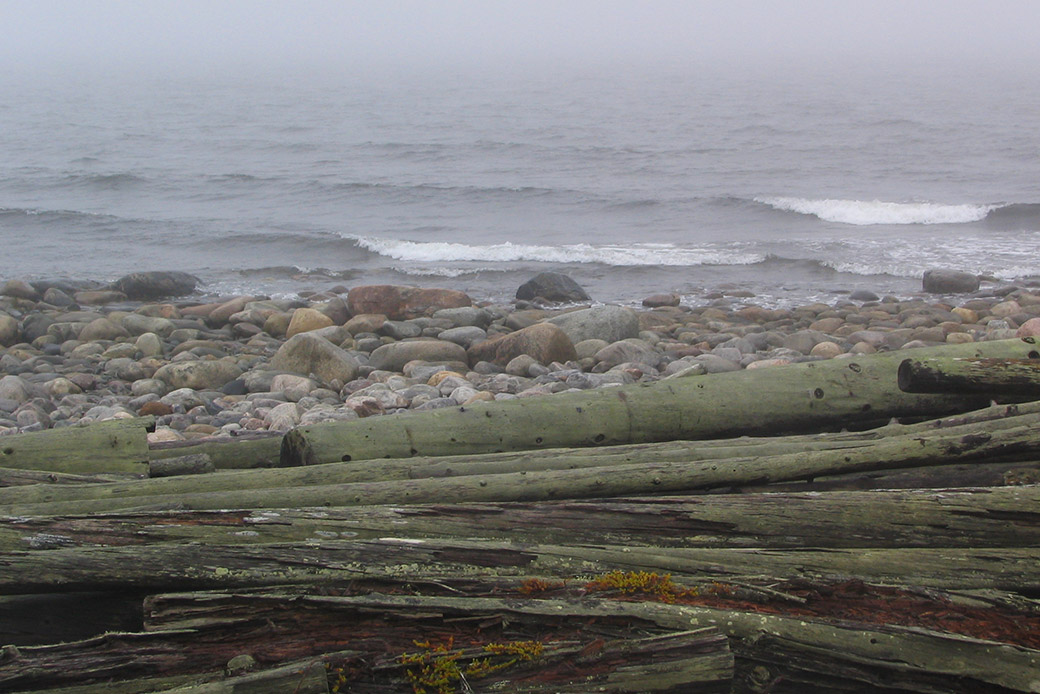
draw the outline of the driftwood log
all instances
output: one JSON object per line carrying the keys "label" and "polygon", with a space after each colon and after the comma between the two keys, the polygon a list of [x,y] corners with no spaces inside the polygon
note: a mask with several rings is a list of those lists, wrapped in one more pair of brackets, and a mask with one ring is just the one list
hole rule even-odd
{"label": "driftwood log", "polygon": [[[445,501],[468,502],[528,501],[666,493],[747,484],[762,484],[861,471],[910,467],[984,459],[1014,459],[1040,456],[1040,441],[1031,425],[988,432],[982,427],[972,433],[935,431],[929,434],[885,438],[868,446],[750,458],[734,458],[711,461],[643,463],[588,468],[466,475],[457,477],[383,481],[187,493],[165,496],[114,496],[65,501],[17,503],[11,501],[34,490],[14,488],[0,491],[10,513],[21,515],[81,514],[123,510],[257,508],[391,504],[427,504]],[[55,485],[43,490],[58,499],[66,492]],[[83,487],[83,494],[98,495],[97,486]],[[190,480],[170,479],[186,485]],[[132,493],[133,483],[124,486]]]}
{"label": "driftwood log", "polygon": [[599,604],[616,600],[658,607],[670,606],[688,627],[712,625],[727,635],[738,657],[738,678],[731,691],[752,693],[772,684],[775,691],[874,691],[882,685],[910,691],[1029,691],[1040,656],[1034,648],[1039,616],[1007,609],[987,611],[955,604],[939,593],[930,595],[851,582],[821,583],[800,580],[782,583],[778,591],[753,585],[717,584],[691,589],[657,574],[615,574],[565,583],[533,579],[450,579],[440,583],[361,583],[335,596],[303,591],[275,591],[258,594],[206,593],[156,596],[146,604],[146,623],[153,629],[168,629],[248,618],[307,625],[306,615],[315,612],[342,614],[360,605],[382,604],[391,610],[403,605],[450,612],[453,605],[470,604],[500,608],[507,619],[517,608],[543,615],[546,607],[567,615],[574,600]]}
{"label": "driftwood log", "polygon": [[158,544],[133,547],[59,548],[44,552],[13,552],[0,555],[0,594],[68,591],[233,589],[293,583],[319,584],[368,577],[418,577],[531,574],[564,577],[615,570],[667,572],[700,580],[736,580],[757,576],[854,577],[864,581],[950,589],[992,589],[1035,594],[1040,588],[1040,547],[982,548],[858,548],[800,549],[635,547],[604,544],[595,546],[540,544],[523,545],[500,541],[421,539],[403,537],[364,541],[314,540],[302,543],[203,546],[186,544]]}
{"label": "driftwood log", "polygon": [[154,427],[153,416],[114,420],[82,426],[72,426],[31,433],[6,436],[0,439],[0,467],[74,474],[111,473],[131,473],[146,474],[149,456],[146,432]]}
{"label": "driftwood log", "polygon": [[[180,678],[202,670],[219,671],[235,658],[261,666],[264,661],[298,659],[340,649],[349,642],[351,651],[330,660],[329,681],[342,677],[350,692],[406,692],[415,684],[431,686],[438,676],[447,676],[446,684],[461,686],[462,678],[451,679],[450,663],[456,661],[465,680],[483,691],[505,690],[520,692],[586,692],[600,684],[618,692],[691,691],[728,692],[733,675],[733,657],[726,638],[712,627],[691,627],[691,613],[669,605],[608,602],[593,604],[531,600],[520,602],[481,598],[467,600],[415,597],[396,599],[380,596],[369,600],[355,598],[299,600],[292,610],[270,609],[247,619],[237,615],[227,620],[201,613],[170,629],[151,624],[148,633],[107,635],[87,642],[26,648],[0,655],[0,686],[6,691],[44,691],[69,684],[104,683],[111,678],[127,679],[153,671]],[[154,679],[145,691],[159,690]]]}
{"label": "driftwood log", "polygon": [[151,445],[149,452],[149,460],[156,462],[169,458],[193,454],[202,454],[207,455],[216,469],[247,469],[277,467],[280,463],[281,434],[277,432],[260,431],[248,433],[242,433],[233,437],[209,437],[199,440],[162,442]]}
{"label": "driftwood log", "polygon": [[1040,545],[1040,486],[1011,486],[1002,488],[814,493],[766,493],[597,499],[579,501],[370,506],[298,509],[214,511],[172,511],[151,513],[0,518],[0,552],[47,551],[60,547],[131,546],[159,543],[190,543],[208,546],[266,544],[335,539],[374,540],[385,537],[500,540],[528,544],[608,544],[641,547],[875,548],[892,547],[1024,547]]}
{"label": "driftwood log", "polygon": [[[903,393],[896,386],[898,368],[906,354],[888,353],[852,358],[800,363],[759,371],[742,371],[560,395],[549,398],[524,398],[390,417],[373,417],[349,422],[316,424],[291,430],[282,441],[281,462],[285,466],[378,458],[400,458],[562,447],[580,447],[688,439],[720,438],[737,435],[774,435],[846,426],[851,422],[885,421],[892,417],[934,417],[983,407],[991,398],[977,395],[923,395]],[[1033,337],[922,349],[917,356],[1031,358],[1038,353]]]}
{"label": "driftwood log", "polygon": [[1016,359],[934,357],[905,359],[899,366],[897,377],[898,386],[902,391],[912,393],[1000,393],[1009,396],[1037,397],[1040,393],[1040,359]]}
{"label": "driftwood log", "polygon": [[[178,475],[171,479],[151,479],[110,484],[52,487],[44,484],[0,491],[0,505],[24,513],[26,504],[47,504],[90,500],[109,500],[118,505],[50,507],[56,512],[111,511],[134,506],[133,497],[168,497],[155,502],[193,508],[191,495],[231,492],[241,493],[250,490],[282,490],[283,507],[317,505],[302,495],[293,502],[289,488],[320,487],[358,483],[572,470],[669,463],[730,461],[743,466],[746,459],[755,458],[757,467],[772,466],[781,471],[791,457],[814,451],[817,459],[851,463],[853,459],[841,452],[858,448],[857,458],[874,457],[880,466],[901,467],[900,458],[907,450],[914,451],[924,440],[940,435],[947,441],[975,440],[980,434],[1040,425],[1038,402],[1020,407],[987,408],[990,419],[977,415],[973,423],[935,421],[910,426],[894,425],[867,432],[784,437],[626,445],[591,449],[558,449],[479,455],[364,461],[253,471],[247,476],[231,470],[202,476]],[[209,467],[207,453],[150,462],[153,468],[160,464],[173,473],[190,471],[187,462]],[[974,457],[986,456],[992,462],[1021,458],[1013,452],[988,446]],[[255,494],[237,507],[271,507],[260,494]],[[617,494],[634,494],[666,491],[658,485],[641,489],[633,487]],[[746,485],[758,480],[745,478],[731,481],[734,486]],[[222,493],[222,507],[229,507],[235,497]]]}

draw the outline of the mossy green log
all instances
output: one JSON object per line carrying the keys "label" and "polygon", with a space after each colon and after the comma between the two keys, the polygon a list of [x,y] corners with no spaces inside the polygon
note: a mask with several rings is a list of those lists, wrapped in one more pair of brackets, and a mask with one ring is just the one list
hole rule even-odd
{"label": "mossy green log", "polygon": [[37,432],[0,437],[0,467],[74,474],[114,473],[132,473],[147,474],[149,458],[147,432],[154,427],[154,417],[137,417],[64,427]]}
{"label": "mossy green log", "polygon": [[904,392],[915,393],[976,393],[1034,397],[1040,396],[1040,359],[1019,359],[933,357],[929,358],[909,358],[900,363],[897,375],[899,388]]}
{"label": "mossy green log", "polygon": [[[526,501],[659,494],[796,480],[862,471],[945,464],[984,459],[1014,459],[1040,456],[1040,440],[1033,425],[988,431],[983,423],[952,432],[939,429],[926,434],[887,437],[866,446],[768,456],[684,462],[650,462],[570,469],[526,471],[433,478],[335,484],[321,483],[289,488],[235,489],[155,496],[132,496],[33,503],[7,503],[7,514],[28,515],[78,514],[133,510],[183,509],[188,510],[279,508],[387,504],[415,505],[436,503]],[[14,488],[7,497],[29,493]],[[61,492],[57,486],[44,490]]]}
{"label": "mossy green log", "polygon": [[[801,363],[759,370],[750,370],[543,397],[481,403],[427,412],[298,427],[283,437],[280,462],[286,466],[367,459],[482,453],[543,448],[597,446],[675,440],[806,432],[853,425],[867,426],[894,417],[936,417],[983,407],[991,401],[988,396],[907,394],[897,388],[897,370],[907,353],[889,353]],[[914,356],[1031,358],[1038,353],[1033,337],[919,349]]]}

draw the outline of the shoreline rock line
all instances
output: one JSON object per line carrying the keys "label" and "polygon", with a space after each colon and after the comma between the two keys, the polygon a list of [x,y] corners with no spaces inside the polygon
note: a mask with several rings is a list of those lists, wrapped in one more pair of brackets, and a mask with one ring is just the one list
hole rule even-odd
{"label": "shoreline rock line", "polygon": [[[514,304],[479,303],[461,291],[384,285],[337,287],[293,300],[241,295],[204,301],[191,296],[198,279],[184,272],[131,274],[111,285],[88,282],[38,283],[9,279],[0,290],[0,436],[141,415],[157,417],[152,443],[238,434],[257,430],[286,431],[301,425],[633,384],[947,344],[963,344],[1040,334],[1040,291],[1025,287],[992,287],[950,297],[927,294],[902,300],[859,291],[842,300],[785,308],[765,308],[741,291],[708,295],[698,305],[683,305],[673,293],[649,296],[639,308],[590,304],[553,305],[545,295],[578,297],[564,275],[527,282]],[[955,273],[936,273],[943,281],[966,280]]]}

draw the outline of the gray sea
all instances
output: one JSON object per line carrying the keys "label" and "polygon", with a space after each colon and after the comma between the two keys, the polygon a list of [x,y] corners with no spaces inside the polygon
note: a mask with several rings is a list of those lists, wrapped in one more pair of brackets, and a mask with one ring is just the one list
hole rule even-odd
{"label": "gray sea", "polygon": [[1019,283],[1040,278],[1040,76],[947,70],[936,66],[913,69],[686,69],[674,67],[545,73],[418,70],[362,74],[212,74],[188,76],[0,75],[0,278],[110,279],[140,269],[176,269],[195,273],[208,294],[251,292],[276,296],[338,284],[393,283],[460,288],[478,299],[508,300],[522,282],[543,269],[568,273],[599,302],[634,302],[651,293],[674,291],[692,298],[723,286],[751,291],[764,306],[833,299],[857,288],[904,296],[918,291],[924,270],[946,266]]}

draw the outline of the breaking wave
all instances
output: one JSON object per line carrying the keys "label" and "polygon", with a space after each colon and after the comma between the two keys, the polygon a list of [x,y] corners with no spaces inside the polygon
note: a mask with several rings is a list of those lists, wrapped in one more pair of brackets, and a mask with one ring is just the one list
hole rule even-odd
{"label": "breaking wave", "polygon": [[1001,204],[956,204],[952,205],[922,202],[899,203],[895,202],[834,199],[809,199],[793,197],[757,197],[755,201],[783,211],[815,216],[822,220],[853,225],[921,225],[971,223],[985,219],[990,212],[1005,206]]}
{"label": "breaking wave", "polygon": [[507,242],[488,245],[475,245],[445,242],[425,242],[359,237],[354,240],[359,247],[374,253],[400,261],[433,263],[472,262],[533,262],[599,264],[614,266],[658,266],[745,265],[762,261],[765,256],[739,249],[678,247],[672,244],[636,244],[614,245],[571,244],[558,246],[517,244]]}

